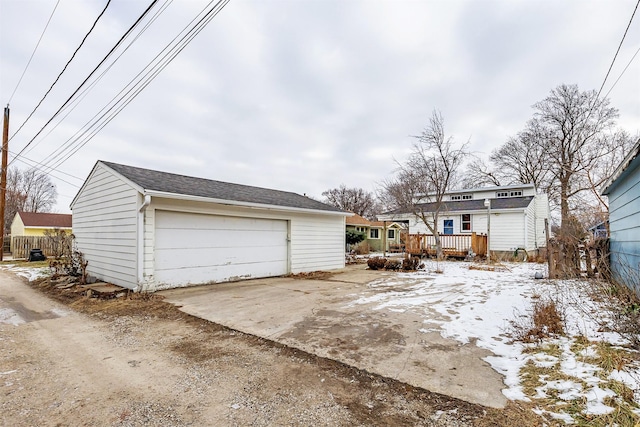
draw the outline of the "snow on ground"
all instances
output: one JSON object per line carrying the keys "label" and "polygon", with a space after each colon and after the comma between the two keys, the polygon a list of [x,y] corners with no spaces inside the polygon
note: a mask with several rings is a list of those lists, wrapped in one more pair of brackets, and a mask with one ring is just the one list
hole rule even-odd
{"label": "snow on ground", "polygon": [[28,279],[28,281],[33,281],[40,278],[49,276],[52,273],[48,267],[28,267],[18,266],[14,264],[5,264],[0,266],[0,270],[7,270],[19,276],[24,277]]}
{"label": "snow on ground", "polygon": [[[600,368],[588,362],[597,353],[593,347],[584,347],[578,358],[572,349],[577,337],[582,336],[596,342],[601,341],[623,346],[626,342],[617,334],[600,332],[593,312],[601,318],[606,315],[595,302],[590,300],[581,287],[584,283],[578,280],[535,280],[536,271],[546,276],[546,265],[523,263],[502,264],[495,272],[468,268],[473,264],[465,262],[427,262],[425,270],[388,276],[367,285],[378,290],[388,288],[389,292],[379,292],[375,296],[355,298],[352,305],[370,305],[376,310],[389,310],[399,312],[410,310],[423,316],[422,333],[438,331],[443,337],[454,339],[463,344],[474,342],[478,346],[489,350],[494,354],[484,359],[497,371],[504,375],[506,388],[502,391],[508,399],[546,398],[552,392],[565,402],[586,401],[584,414],[596,415],[611,412],[613,408],[605,404],[605,398],[615,395],[598,375]],[[513,342],[509,334],[512,329],[512,321],[518,322],[529,317],[532,301],[549,295],[559,303],[566,316],[567,336],[548,340],[546,344],[556,346],[561,352],[557,357],[543,351],[531,352],[531,345]],[[574,380],[549,380],[536,389],[537,396],[525,396],[519,373],[528,361],[540,367],[559,367],[562,373]],[[635,402],[640,406],[640,363],[612,371],[608,378],[622,383],[634,391]],[[1,268],[32,280],[51,274],[48,268],[21,267],[5,263]],[[571,424],[574,418],[561,410],[553,411],[537,408],[536,413],[545,414]],[[18,322],[12,313],[0,311],[0,321],[5,323]],[[633,412],[640,417],[640,409]]]}
{"label": "snow on ground", "polygon": [[[372,282],[368,285],[379,290],[388,287],[390,292],[380,292],[373,296],[360,297],[353,301],[353,305],[370,304],[375,310],[412,311],[424,316],[422,332],[439,332],[443,337],[454,339],[464,344],[474,341],[477,346],[490,350],[494,355],[484,359],[498,372],[504,375],[506,388],[502,391],[508,399],[530,400],[525,394],[520,379],[520,371],[530,360],[537,366],[559,366],[562,372],[576,381],[549,382],[539,389],[537,398],[546,397],[548,389],[555,389],[563,400],[583,399],[587,402],[584,414],[600,414],[610,412],[614,409],[604,404],[605,398],[616,394],[601,387],[603,381],[596,375],[600,368],[585,361],[595,349],[585,349],[579,360],[570,348],[576,337],[583,336],[592,341],[603,341],[618,345],[625,343],[618,334],[598,332],[599,326],[589,313],[602,313],[580,288],[584,283],[574,280],[535,280],[536,271],[546,276],[546,265],[526,263],[508,263],[493,271],[470,269],[471,262],[429,262],[425,270],[414,273],[401,273]],[[565,312],[567,336],[556,339],[554,343],[562,352],[558,358],[541,352],[528,352],[532,346],[510,340],[509,332],[513,330],[511,321],[522,322],[531,315],[532,301],[546,296],[552,297]],[[635,392],[635,401],[640,405],[640,366],[636,364],[614,372],[609,377],[624,383]],[[549,415],[568,422],[569,416],[561,411]]]}

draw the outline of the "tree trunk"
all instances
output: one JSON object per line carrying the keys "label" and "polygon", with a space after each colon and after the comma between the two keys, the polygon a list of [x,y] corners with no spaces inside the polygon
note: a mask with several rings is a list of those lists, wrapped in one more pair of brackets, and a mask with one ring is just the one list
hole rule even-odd
{"label": "tree trunk", "polygon": [[440,236],[437,230],[437,228],[434,232],[434,236],[436,243],[436,257],[439,261],[443,259],[442,246]]}

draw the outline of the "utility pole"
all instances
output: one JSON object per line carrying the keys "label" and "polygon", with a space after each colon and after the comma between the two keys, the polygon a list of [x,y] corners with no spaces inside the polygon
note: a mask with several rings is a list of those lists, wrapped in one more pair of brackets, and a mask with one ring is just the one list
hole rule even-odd
{"label": "utility pole", "polygon": [[4,110],[3,136],[2,147],[2,165],[0,177],[0,239],[1,243],[0,252],[0,261],[3,261],[4,249],[4,236],[5,232],[4,227],[5,222],[4,218],[5,214],[6,200],[7,174],[8,152],[9,117],[9,106],[8,103]]}

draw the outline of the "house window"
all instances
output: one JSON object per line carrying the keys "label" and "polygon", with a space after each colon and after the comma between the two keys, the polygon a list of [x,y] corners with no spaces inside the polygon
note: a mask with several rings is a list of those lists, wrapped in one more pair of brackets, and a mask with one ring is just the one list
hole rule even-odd
{"label": "house window", "polygon": [[446,219],[445,221],[444,219],[443,234],[453,234],[453,220],[451,219]]}
{"label": "house window", "polygon": [[370,232],[370,238],[373,239],[379,239],[379,229],[371,229]]}
{"label": "house window", "polygon": [[388,232],[388,239],[395,239],[395,230],[393,229],[389,229]]}
{"label": "house window", "polygon": [[470,194],[464,194],[460,195],[452,195],[450,196],[450,200],[454,201],[465,200],[470,200],[472,199],[472,195]]}
{"label": "house window", "polygon": [[471,215],[469,214],[463,214],[461,220],[461,228],[463,232],[467,232],[471,231]]}
{"label": "house window", "polygon": [[522,195],[522,190],[515,190],[513,191],[503,191],[497,192],[497,196],[498,198],[517,197],[521,197]]}

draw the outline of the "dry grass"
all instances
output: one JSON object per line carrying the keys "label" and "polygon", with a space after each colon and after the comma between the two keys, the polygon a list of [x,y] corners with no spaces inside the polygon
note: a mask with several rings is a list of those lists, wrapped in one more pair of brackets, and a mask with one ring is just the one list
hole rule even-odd
{"label": "dry grass", "polygon": [[544,339],[564,335],[565,323],[564,315],[557,302],[549,298],[537,298],[534,302],[531,311],[531,316],[526,316],[523,320],[511,322],[511,331],[512,335],[516,340],[528,343],[539,343]]}

